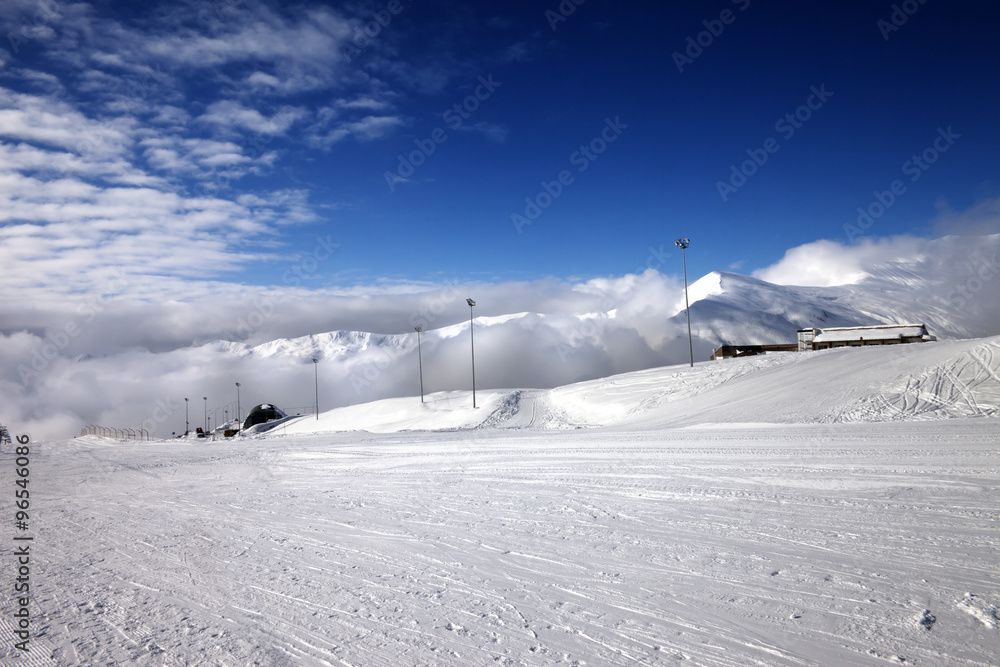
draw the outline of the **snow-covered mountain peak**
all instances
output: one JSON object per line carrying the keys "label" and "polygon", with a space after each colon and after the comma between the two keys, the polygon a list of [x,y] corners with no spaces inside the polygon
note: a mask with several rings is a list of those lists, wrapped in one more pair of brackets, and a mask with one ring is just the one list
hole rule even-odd
{"label": "snow-covered mountain peak", "polygon": [[691,304],[714,295],[722,294],[724,292],[723,281],[723,273],[718,271],[713,271],[699,279],[688,287],[688,299]]}

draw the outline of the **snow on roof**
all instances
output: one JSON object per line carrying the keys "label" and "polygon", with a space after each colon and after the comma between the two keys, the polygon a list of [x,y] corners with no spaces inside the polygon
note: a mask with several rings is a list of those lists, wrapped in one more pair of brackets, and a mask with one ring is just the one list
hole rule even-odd
{"label": "snow on roof", "polygon": [[901,325],[889,325],[829,328],[822,329],[820,333],[814,339],[816,343],[850,341],[862,339],[867,340],[896,340],[905,337],[923,337],[927,335],[924,325],[920,324],[905,324]]}

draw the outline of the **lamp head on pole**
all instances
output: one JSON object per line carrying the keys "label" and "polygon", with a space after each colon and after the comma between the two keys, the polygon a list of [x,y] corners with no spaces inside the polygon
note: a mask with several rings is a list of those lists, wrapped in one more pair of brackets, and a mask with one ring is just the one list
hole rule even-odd
{"label": "lamp head on pole", "polygon": [[419,326],[417,326],[416,328],[415,326],[415,331],[419,334],[422,330],[423,329]]}
{"label": "lamp head on pole", "polygon": [[312,358],[312,362],[315,364],[318,364],[318,358]]}
{"label": "lamp head on pole", "polygon": [[690,238],[682,238],[684,239],[679,239],[675,241],[675,245],[682,249],[686,249],[690,243]]}
{"label": "lamp head on pole", "polygon": [[470,308],[475,306],[476,304],[474,300],[470,298],[467,298],[467,302],[470,307]]}

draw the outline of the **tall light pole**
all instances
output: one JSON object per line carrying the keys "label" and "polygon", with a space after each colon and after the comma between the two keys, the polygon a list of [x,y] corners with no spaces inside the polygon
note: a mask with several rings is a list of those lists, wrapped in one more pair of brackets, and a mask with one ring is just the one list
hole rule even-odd
{"label": "tall light pole", "polygon": [[205,419],[204,417],[205,424],[204,422],[204,427],[206,434],[208,431],[208,424],[207,401],[207,397],[203,397],[204,403]]}
{"label": "tall light pole", "polygon": [[421,343],[420,334],[422,330],[421,326],[416,326],[415,330],[418,336],[418,363],[420,383],[421,403],[424,403],[424,393],[422,377],[422,360]]}
{"label": "tall light pole", "polygon": [[238,431],[241,432],[242,428],[242,424],[240,420],[240,383],[236,382],[235,384],[237,388],[238,399],[237,402],[237,414],[236,418],[238,423]]}
{"label": "tall light pole", "polygon": [[185,425],[186,423],[185,432],[185,437],[189,430],[188,407],[189,403],[189,399],[185,396]]}
{"label": "tall light pole", "polygon": [[472,385],[473,407],[476,408],[475,373],[474,346],[474,331],[473,308],[476,304],[474,300],[470,298],[467,298],[467,302],[470,308],[470,335],[472,354]]}
{"label": "tall light pole", "polygon": [[675,241],[675,243],[682,251],[682,258],[684,275],[685,293],[685,301],[687,317],[687,321],[689,340],[690,365],[693,369],[693,347],[691,331],[690,313],[688,297],[688,291],[686,273],[686,256],[685,251],[690,243],[690,238],[684,238]]}
{"label": "tall light pole", "polygon": [[315,385],[316,415],[316,419],[319,420],[318,388],[318,358],[311,358],[314,364],[315,376]]}

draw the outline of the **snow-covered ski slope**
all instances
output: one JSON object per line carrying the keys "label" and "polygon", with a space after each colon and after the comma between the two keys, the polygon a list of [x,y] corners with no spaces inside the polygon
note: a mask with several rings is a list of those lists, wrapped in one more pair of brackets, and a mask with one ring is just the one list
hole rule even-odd
{"label": "snow-covered ski slope", "polygon": [[[115,442],[91,437],[32,445],[32,664],[127,665],[996,665],[1000,650],[1000,341],[992,339],[758,357],[651,370],[554,389],[479,392],[475,411],[468,392],[396,399],[331,411],[260,436],[212,441]],[[12,585],[0,588],[0,659],[11,660]],[[13,558],[6,557],[0,577],[13,582]],[[15,464],[6,447],[1,457],[8,472]]]}
{"label": "snow-covered ski slope", "polygon": [[477,392],[477,410],[468,391],[430,394],[422,404],[418,397],[406,397],[335,409],[320,415],[319,421],[309,416],[271,433],[279,434],[361,430],[376,432],[487,428],[570,429],[580,427],[625,427],[632,429],[703,424],[768,423],[823,423],[988,416],[1000,416],[1000,337],[985,339],[827,350],[805,353],[789,352],[668,367],[639,371],[547,390],[493,390]]}

